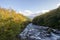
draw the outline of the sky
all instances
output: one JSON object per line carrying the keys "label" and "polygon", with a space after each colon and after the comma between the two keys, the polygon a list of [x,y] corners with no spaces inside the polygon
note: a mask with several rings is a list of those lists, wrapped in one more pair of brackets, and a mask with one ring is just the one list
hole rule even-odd
{"label": "sky", "polygon": [[50,10],[57,8],[60,4],[60,0],[0,0],[0,7],[10,9],[11,8],[22,14],[26,16],[31,16],[36,15],[41,12],[44,13],[44,12],[48,12]]}

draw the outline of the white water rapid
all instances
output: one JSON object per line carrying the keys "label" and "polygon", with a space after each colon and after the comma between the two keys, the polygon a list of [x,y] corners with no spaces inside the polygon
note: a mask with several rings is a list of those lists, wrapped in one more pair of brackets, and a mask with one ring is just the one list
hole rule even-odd
{"label": "white water rapid", "polygon": [[31,23],[28,25],[27,26],[24,30],[24,31],[19,34],[19,35],[21,38],[21,40],[60,40],[60,31],[54,29],[48,28],[50,27],[40,26],[34,25]]}

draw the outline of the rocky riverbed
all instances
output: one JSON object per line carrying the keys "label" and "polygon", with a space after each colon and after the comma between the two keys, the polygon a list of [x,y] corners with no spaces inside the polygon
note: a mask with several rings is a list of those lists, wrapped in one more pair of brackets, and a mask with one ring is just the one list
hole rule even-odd
{"label": "rocky riverbed", "polygon": [[24,31],[19,34],[19,35],[21,38],[21,40],[60,40],[60,31],[59,31],[55,29],[49,28],[50,27],[40,26],[34,25],[31,23],[28,25],[27,26],[24,30]]}

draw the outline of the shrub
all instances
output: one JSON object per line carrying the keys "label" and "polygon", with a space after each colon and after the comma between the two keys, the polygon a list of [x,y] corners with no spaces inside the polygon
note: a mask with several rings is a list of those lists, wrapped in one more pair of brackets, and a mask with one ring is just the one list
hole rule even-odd
{"label": "shrub", "polygon": [[46,14],[43,14],[34,18],[32,22],[32,23],[36,25],[38,25],[42,26],[40,25],[44,26],[48,26],[52,28],[60,30],[60,7],[58,7],[58,8],[45,13]]}

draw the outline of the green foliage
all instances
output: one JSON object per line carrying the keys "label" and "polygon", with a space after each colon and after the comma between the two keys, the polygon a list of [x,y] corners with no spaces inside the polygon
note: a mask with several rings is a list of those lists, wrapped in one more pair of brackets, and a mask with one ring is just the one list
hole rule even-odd
{"label": "green foliage", "polygon": [[48,26],[52,28],[60,30],[60,7],[58,7],[58,8],[45,13],[46,14],[43,14],[34,18],[32,22],[33,24],[43,26]]}
{"label": "green foliage", "polygon": [[28,19],[24,16],[15,12],[14,10],[9,10],[2,8],[0,8],[0,40],[20,40],[15,36],[17,35],[23,30],[30,21],[28,21]]}

